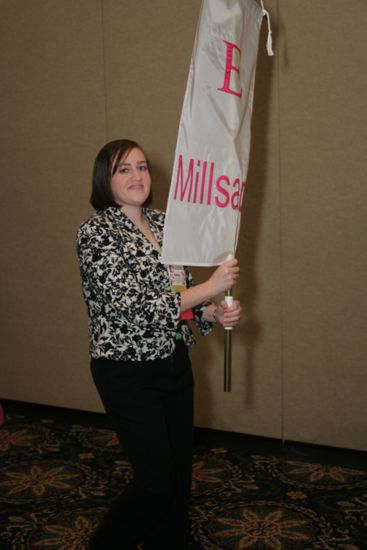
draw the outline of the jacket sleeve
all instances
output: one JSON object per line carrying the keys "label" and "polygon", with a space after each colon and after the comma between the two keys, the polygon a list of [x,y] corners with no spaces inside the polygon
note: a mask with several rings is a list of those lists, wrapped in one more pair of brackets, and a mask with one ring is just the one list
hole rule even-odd
{"label": "jacket sleeve", "polygon": [[[206,301],[201,304],[193,308],[194,318],[195,323],[199,330],[202,335],[204,336],[210,333],[214,325],[214,324],[207,321],[203,320],[203,313],[205,309],[212,302]],[[188,287],[194,286],[193,278],[190,270],[186,269],[187,277],[187,281]]]}
{"label": "jacket sleeve", "polygon": [[180,295],[167,291],[162,293],[150,288],[143,288],[138,282],[130,267],[128,267],[124,259],[122,247],[106,228],[86,224],[79,229],[77,236],[77,246],[78,258],[82,276],[84,293],[87,303],[91,300],[103,307],[105,315],[123,317],[128,322],[144,327],[151,325],[161,326],[168,330],[175,330],[178,324],[181,302]]}

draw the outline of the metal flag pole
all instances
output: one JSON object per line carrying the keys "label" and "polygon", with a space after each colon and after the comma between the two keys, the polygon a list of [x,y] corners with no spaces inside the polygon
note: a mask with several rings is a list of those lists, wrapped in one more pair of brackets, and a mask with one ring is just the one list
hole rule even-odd
{"label": "metal flag pole", "polygon": [[[224,392],[231,392],[231,343],[232,327],[225,327],[226,332],[225,335],[224,360]],[[228,306],[231,306],[233,303],[233,299],[232,290],[230,289],[226,292],[225,300]]]}

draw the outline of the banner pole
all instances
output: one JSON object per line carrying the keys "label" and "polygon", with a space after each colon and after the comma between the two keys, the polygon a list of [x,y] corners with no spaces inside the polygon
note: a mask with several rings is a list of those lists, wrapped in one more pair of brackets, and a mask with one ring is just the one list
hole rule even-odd
{"label": "banner pole", "polygon": [[[224,392],[231,392],[231,347],[231,343],[232,327],[225,327],[225,336],[224,359]],[[231,288],[226,293],[225,300],[228,305],[231,306],[233,302],[233,297]]]}

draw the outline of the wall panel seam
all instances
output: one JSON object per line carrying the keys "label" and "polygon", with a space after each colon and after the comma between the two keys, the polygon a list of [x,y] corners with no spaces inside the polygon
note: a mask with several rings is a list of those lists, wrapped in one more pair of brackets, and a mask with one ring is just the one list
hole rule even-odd
{"label": "wall panel seam", "polygon": [[[281,106],[280,91],[281,87],[280,82],[280,56],[279,33],[278,33],[276,47],[276,70],[277,92],[277,107],[278,115],[277,119],[278,131],[278,188],[279,242],[279,303],[280,325],[280,386],[281,400],[280,404],[281,410],[281,437],[283,444],[285,440],[285,415],[284,374],[284,321],[283,298],[284,293],[283,284],[283,213],[282,190],[282,164],[281,141]],[[277,27],[279,31],[280,23],[280,0],[277,0],[276,5]]]}
{"label": "wall panel seam", "polygon": [[104,103],[105,129],[105,143],[108,139],[109,134],[108,121],[108,110],[107,81],[106,58],[105,28],[104,5],[104,0],[100,0],[101,22],[101,38],[102,56],[102,60],[103,68],[102,66],[103,76],[103,81]]}

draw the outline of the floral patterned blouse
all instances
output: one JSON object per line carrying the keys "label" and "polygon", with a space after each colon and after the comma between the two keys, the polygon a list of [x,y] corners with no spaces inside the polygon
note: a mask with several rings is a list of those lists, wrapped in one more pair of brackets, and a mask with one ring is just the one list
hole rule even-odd
{"label": "floral patterned blouse", "polygon": [[[93,358],[104,358],[129,361],[144,361],[167,357],[172,354],[175,344],[176,333],[180,332],[187,347],[194,343],[195,339],[187,323],[179,320],[180,312],[180,294],[171,292],[167,267],[160,262],[159,253],[126,215],[116,207],[109,207],[97,212],[79,227],[77,238],[77,248],[82,280],[83,295],[88,309],[90,353]],[[144,213],[158,243],[162,245],[164,221],[164,214],[156,210],[144,209]],[[202,319],[202,312],[207,303],[194,308],[194,318],[202,334],[208,333],[213,326]],[[193,285],[190,273],[186,268],[187,286]]]}

